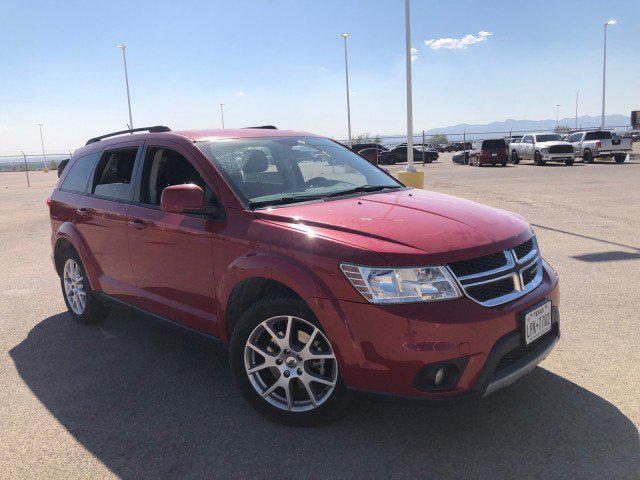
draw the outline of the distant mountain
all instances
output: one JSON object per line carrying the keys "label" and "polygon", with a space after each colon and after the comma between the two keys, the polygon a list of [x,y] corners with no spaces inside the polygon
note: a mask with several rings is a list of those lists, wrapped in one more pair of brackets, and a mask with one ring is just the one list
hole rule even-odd
{"label": "distant mountain", "polygon": [[[461,134],[466,131],[472,139],[474,134],[484,134],[492,132],[503,134],[510,132],[528,132],[542,130],[553,130],[556,126],[556,119],[534,120],[522,120],[506,119],[508,120],[497,122],[493,122],[486,124],[462,124],[450,126],[442,128],[437,128],[426,131],[426,135],[441,134]],[[606,127],[616,127],[623,129],[631,124],[628,116],[622,115],[608,115],[604,117]],[[601,117],[585,115],[578,117],[578,128],[591,128],[600,127]],[[571,128],[575,128],[575,117],[560,118],[559,125]]]}

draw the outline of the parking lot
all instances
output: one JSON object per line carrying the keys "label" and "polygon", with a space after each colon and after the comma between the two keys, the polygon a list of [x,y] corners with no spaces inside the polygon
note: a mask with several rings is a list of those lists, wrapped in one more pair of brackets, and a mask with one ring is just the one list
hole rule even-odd
{"label": "parking lot", "polygon": [[[50,228],[45,201],[56,181],[55,173],[31,172],[32,187],[27,189],[24,173],[0,173],[0,444],[0,477],[137,478],[407,478],[640,478],[640,329],[638,325],[640,306],[640,159],[618,165],[611,161],[573,165],[474,167],[452,164],[450,154],[440,154],[440,159],[425,168],[425,188],[466,198],[523,214],[533,226],[546,259],[555,267],[561,277],[561,341],[551,355],[530,376],[486,399],[435,407],[421,402],[357,395],[344,418],[332,425],[310,429],[279,426],[254,413],[232,386],[225,351],[209,341],[116,307],[101,326],[81,326],[69,320],[50,259]],[[389,167],[393,173],[403,166]]]}

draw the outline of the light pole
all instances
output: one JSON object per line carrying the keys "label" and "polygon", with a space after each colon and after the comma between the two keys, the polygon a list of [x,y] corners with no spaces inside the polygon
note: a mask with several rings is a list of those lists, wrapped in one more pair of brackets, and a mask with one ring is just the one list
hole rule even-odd
{"label": "light pole", "polygon": [[42,131],[43,124],[41,123],[36,124],[39,126],[40,133],[41,139],[42,152],[43,160],[43,166],[46,167],[46,159],[44,143],[43,138],[43,129]]}
{"label": "light pole", "polygon": [[406,185],[418,188],[424,188],[424,171],[417,171],[413,162],[413,128],[412,105],[411,51],[410,26],[410,0],[405,0],[405,48],[407,101],[407,166],[406,171],[398,171],[398,179]]}
{"label": "light pole", "polygon": [[606,56],[607,34],[607,27],[610,25],[615,25],[618,21],[614,19],[610,19],[604,23],[604,37],[603,60],[603,71],[602,94],[602,110],[601,125],[601,129],[604,130],[605,126],[605,93],[606,71]]}
{"label": "light pole", "polygon": [[222,129],[225,129],[224,120],[224,116],[223,107],[225,104],[223,103],[221,103],[219,104],[220,108],[221,119]]}
{"label": "light pole", "polygon": [[405,15],[406,33],[405,37],[406,49],[405,55],[406,59],[406,71],[407,93],[407,172],[415,172],[416,170],[413,164],[413,128],[412,105],[412,85],[411,62],[411,51],[410,28],[410,0],[405,0]]}
{"label": "light pole", "polygon": [[575,111],[575,128],[577,131],[578,127],[578,105],[579,89],[577,89],[576,92]]}
{"label": "light pole", "polygon": [[349,33],[342,33],[341,35],[344,40],[344,50],[345,68],[346,90],[347,115],[348,133],[348,144],[350,148],[352,145],[351,125],[350,110],[350,99],[349,82],[348,65],[347,42],[347,38],[349,37]]}
{"label": "light pole", "polygon": [[130,95],[130,90],[129,86],[127,66],[126,57],[126,45],[125,44],[116,45],[116,47],[121,49],[122,51],[124,67],[125,78],[127,97],[128,106],[129,120],[129,128],[132,129],[134,128],[132,118],[131,102]]}
{"label": "light pole", "polygon": [[557,104],[555,105],[556,109],[556,132],[560,131],[559,130],[559,110],[560,104]]}

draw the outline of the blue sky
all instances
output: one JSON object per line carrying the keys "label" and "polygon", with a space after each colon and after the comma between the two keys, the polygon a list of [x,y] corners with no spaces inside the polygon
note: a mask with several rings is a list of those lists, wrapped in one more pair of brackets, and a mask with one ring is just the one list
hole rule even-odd
{"label": "blue sky", "polygon": [[[219,102],[224,102],[227,128],[268,123],[343,138],[346,134],[343,50],[340,33],[348,31],[353,132],[399,133],[405,130],[404,13],[403,0],[348,0],[122,1],[74,1],[44,2],[2,0],[2,25],[0,37],[0,153],[39,150],[38,122],[44,122],[47,151],[75,149],[92,135],[123,128],[128,121],[121,55],[115,44],[126,43],[135,126],[166,124],[176,129],[220,127]],[[602,24],[608,18],[618,18],[619,24],[608,28],[607,113],[628,114],[631,109],[640,107],[640,66],[638,48],[640,33],[640,2],[633,0],[536,1],[532,2],[459,0],[455,2],[412,0],[412,42],[418,58],[413,64],[414,117],[415,131],[460,123],[483,123],[496,120],[553,118],[559,102],[561,116],[573,116],[575,91],[580,88],[580,114],[599,115],[601,98]],[[462,49],[430,48],[424,41],[469,36],[479,37],[478,32],[492,33]]]}

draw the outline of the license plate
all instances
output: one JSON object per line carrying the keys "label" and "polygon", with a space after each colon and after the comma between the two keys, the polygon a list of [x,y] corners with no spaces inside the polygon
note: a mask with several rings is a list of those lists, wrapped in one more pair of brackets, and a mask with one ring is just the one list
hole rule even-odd
{"label": "license plate", "polygon": [[524,318],[525,342],[527,345],[539,338],[551,330],[552,322],[552,315],[551,310],[552,302],[548,300],[547,302],[526,313]]}
{"label": "license plate", "polygon": [[497,157],[497,153],[492,153],[491,156],[493,157]]}

